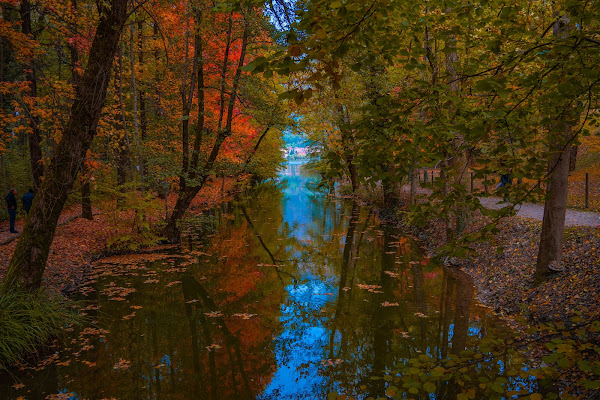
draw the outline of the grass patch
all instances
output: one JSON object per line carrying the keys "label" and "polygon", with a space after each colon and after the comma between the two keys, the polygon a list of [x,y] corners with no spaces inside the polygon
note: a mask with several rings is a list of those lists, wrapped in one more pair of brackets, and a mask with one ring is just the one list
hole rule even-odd
{"label": "grass patch", "polygon": [[35,354],[56,337],[69,325],[81,320],[73,310],[72,305],[67,299],[41,291],[31,294],[15,291],[8,291],[0,295],[0,370],[6,369],[12,365],[30,355]]}

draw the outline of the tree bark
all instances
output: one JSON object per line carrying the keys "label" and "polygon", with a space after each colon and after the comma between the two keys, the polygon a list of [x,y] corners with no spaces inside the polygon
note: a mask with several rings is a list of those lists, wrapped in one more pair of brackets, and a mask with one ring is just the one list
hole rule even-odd
{"label": "tree bark", "polygon": [[[5,77],[4,74],[5,61],[4,46],[4,39],[0,37],[0,82],[4,82]],[[3,184],[3,194],[8,193],[8,189],[6,172],[5,163],[5,158],[4,153],[0,153],[0,163],[2,172]],[[0,109],[3,110],[4,108],[4,95],[0,90]],[[4,19],[4,15],[3,9],[0,13],[0,18]],[[1,128],[4,131],[6,127]]]}
{"label": "tree bark", "polygon": [[[32,172],[33,184],[36,190],[39,188],[44,171],[42,160],[40,121],[29,109],[29,120],[31,131],[29,138],[30,161]],[[31,16],[32,9],[29,0],[22,0],[20,8],[21,24],[22,33],[33,38],[33,33],[32,29]],[[29,88],[29,96],[33,98],[37,98],[37,81],[34,57],[32,54],[29,64],[25,66],[25,77],[28,82]]]}
{"label": "tree bark", "polygon": [[1,193],[8,193],[7,176],[6,171],[5,160],[5,156],[3,152],[1,155],[0,153],[0,163],[2,172],[3,184],[3,192]]}
{"label": "tree bark", "polygon": [[[121,43],[118,56],[118,94],[120,115],[121,129],[123,133],[118,139],[117,146],[117,184],[119,192],[125,192],[125,188],[122,186],[132,179],[130,142],[127,127],[127,123],[125,111],[125,106],[123,96],[123,47]],[[121,204],[121,199],[117,199],[117,204]]]}
{"label": "tree bark", "polygon": [[[455,133],[451,143],[450,156],[446,164],[447,170],[445,176],[447,180],[445,184],[447,190],[449,191],[450,179],[453,183],[465,188],[467,187],[466,181],[467,169],[467,158],[463,148],[464,146],[464,137],[460,133]],[[459,89],[459,80],[456,68],[459,61],[456,42],[456,37],[452,34],[448,34],[446,38],[446,63],[447,81],[449,94],[458,95]],[[467,208],[464,206],[464,202],[459,200],[450,212],[446,220],[446,232],[448,240],[452,240],[461,234],[465,228],[469,217]],[[448,111],[450,115],[453,113],[454,106],[450,105]],[[447,14],[452,9],[446,9]]]}
{"label": "tree bark", "polygon": [[82,199],[81,203],[82,209],[82,217],[89,220],[93,220],[93,216],[91,198],[91,192],[89,170],[84,160],[82,164],[81,177],[82,180],[81,185],[81,195]]}
{"label": "tree bark", "polygon": [[[141,149],[140,142],[138,108],[138,94],[137,81],[135,69],[135,53],[134,49],[135,39],[135,24],[131,20],[130,27],[129,55],[131,75],[131,83],[133,102],[133,138],[135,145],[134,150],[131,154],[132,158],[131,162],[133,167],[137,158],[137,164],[138,174],[143,174],[143,168],[140,153]],[[132,179],[135,179],[135,171],[132,167]]]}
{"label": "tree bark", "polygon": [[574,144],[571,148],[570,152],[569,171],[571,172],[575,171],[576,167],[577,158],[579,146]]}
{"label": "tree bark", "polygon": [[[548,167],[548,171],[550,175],[546,188],[546,196],[540,241],[536,266],[535,283],[539,284],[556,270],[561,270],[560,263],[562,259],[562,248],[567,204],[568,184],[568,178],[571,161],[573,154],[571,143],[573,136],[571,127],[578,119],[573,115],[574,109],[570,106],[566,106],[557,117],[558,122],[550,133],[550,157]],[[555,12],[556,21],[553,27],[553,33],[559,42],[567,37],[569,19],[565,16],[560,16]]]}
{"label": "tree bark", "polygon": [[342,104],[338,104],[339,123],[339,127],[341,135],[343,154],[352,188],[352,193],[355,194],[358,189],[359,182],[358,171],[354,162],[355,155],[354,152],[354,145],[355,141],[353,132],[348,127],[351,121],[347,110]]}
{"label": "tree bark", "polygon": [[419,175],[420,171],[417,169],[413,169],[410,173],[410,191],[409,204],[415,204],[416,201],[417,189],[419,185]]}
{"label": "tree bark", "polygon": [[383,179],[381,183],[382,183],[383,197],[384,209],[390,211],[397,207],[399,203],[398,190],[398,184],[392,179]]}
{"label": "tree bark", "polygon": [[36,195],[25,226],[17,244],[2,286],[3,290],[18,288],[27,291],[34,291],[40,287],[47,259],[59,217],[94,136],[102,108],[104,104],[114,56],[116,52],[123,25],[127,18],[127,0],[113,0],[98,3],[100,19],[91,47],[88,64],[76,92],[76,96],[56,152],[50,163],[46,174]]}
{"label": "tree bark", "polygon": [[554,271],[549,267],[559,267],[562,257],[562,249],[567,203],[569,166],[570,162],[571,146],[567,144],[572,134],[570,127],[567,123],[562,123],[566,140],[562,143],[552,145],[553,152],[548,167],[551,172],[546,188],[546,196],[540,241],[536,266],[535,281],[539,283],[546,279]]}
{"label": "tree bark", "polygon": [[[142,182],[144,182],[144,186],[147,184],[145,176],[147,167],[146,165],[144,149],[144,144],[147,138],[147,114],[146,93],[142,86],[139,91],[140,119],[141,142],[141,146],[139,150],[140,162],[140,173],[142,177]],[[144,59],[144,35],[143,22],[141,19],[138,23],[139,50],[138,59],[140,66],[142,78],[143,77]]]}

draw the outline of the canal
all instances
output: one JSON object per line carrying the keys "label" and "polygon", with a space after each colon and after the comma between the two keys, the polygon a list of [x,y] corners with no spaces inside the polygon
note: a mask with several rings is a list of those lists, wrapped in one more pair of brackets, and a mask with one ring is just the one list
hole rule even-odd
{"label": "canal", "polygon": [[[316,187],[318,182],[303,172],[301,163],[292,163],[282,172],[278,181],[264,184],[237,200],[190,218],[185,224],[185,239],[180,247],[160,253],[106,258],[96,263],[79,300],[88,321],[85,327],[66,327],[65,337],[35,366],[23,366],[20,371],[0,379],[0,399],[327,399],[333,392],[359,399],[377,397],[452,399],[471,386],[477,389],[505,373],[509,364],[523,362],[515,357],[483,357],[474,368],[465,369],[464,379],[436,383],[425,391],[407,386],[390,389],[403,366],[423,355],[428,360],[442,359],[465,350],[485,354],[478,346],[489,336],[498,342],[512,333],[487,309],[477,302],[476,293],[468,277],[456,271],[444,269],[429,260],[420,244],[401,231],[381,224],[373,210],[350,199],[336,199]],[[506,384],[516,389],[529,386],[527,381],[507,377]]]}

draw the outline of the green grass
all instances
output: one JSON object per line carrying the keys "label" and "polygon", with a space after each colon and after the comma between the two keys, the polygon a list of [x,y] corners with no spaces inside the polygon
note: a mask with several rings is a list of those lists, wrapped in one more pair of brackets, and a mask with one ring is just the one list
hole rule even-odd
{"label": "green grass", "polygon": [[0,295],[0,370],[5,369],[28,356],[36,353],[62,332],[69,325],[79,320],[72,308],[67,300],[57,295],[50,295],[42,291],[32,294],[14,291],[9,291]]}

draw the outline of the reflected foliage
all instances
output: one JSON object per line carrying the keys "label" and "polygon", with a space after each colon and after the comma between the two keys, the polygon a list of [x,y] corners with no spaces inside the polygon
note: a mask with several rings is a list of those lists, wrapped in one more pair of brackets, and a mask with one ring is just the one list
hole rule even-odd
{"label": "reflected foliage", "polygon": [[[331,392],[356,397],[411,397],[455,399],[467,393],[488,394],[501,376],[503,393],[523,387],[529,392],[532,382],[520,356],[508,351],[498,358],[495,348],[511,338],[511,334],[489,311],[475,302],[472,283],[463,275],[433,265],[415,240],[379,223],[372,210],[355,202],[335,200],[324,193],[307,188],[315,185],[312,177],[303,175],[301,164],[293,164],[281,173],[279,183],[265,183],[240,198],[187,221],[182,227],[185,238],[177,249],[157,254],[115,257],[99,261],[81,295],[87,305],[80,311],[94,321],[93,326],[71,331],[67,343],[35,368],[26,368],[15,377],[2,376],[0,391],[3,398],[15,399],[26,389],[33,398],[70,394],[67,398],[96,398],[275,399],[326,398]],[[450,364],[464,362],[478,356],[478,362],[459,369],[461,377],[454,375]]]}

